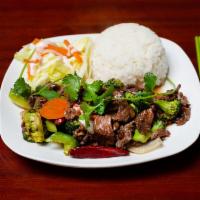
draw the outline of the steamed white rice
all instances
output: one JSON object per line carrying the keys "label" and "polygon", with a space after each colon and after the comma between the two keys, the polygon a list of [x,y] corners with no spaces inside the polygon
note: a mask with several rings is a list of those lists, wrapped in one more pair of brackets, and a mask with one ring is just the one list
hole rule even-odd
{"label": "steamed white rice", "polygon": [[153,31],[146,27],[138,24],[132,23],[125,23],[112,26],[105,30],[99,35],[94,43],[92,50],[90,61],[93,72],[93,78],[103,80],[101,81],[106,81],[112,78],[116,78],[121,80],[126,84],[135,84],[142,83],[145,72],[152,72],[158,77],[157,84],[158,85],[162,84],[166,77],[168,70],[168,65],[166,55],[160,39]]}

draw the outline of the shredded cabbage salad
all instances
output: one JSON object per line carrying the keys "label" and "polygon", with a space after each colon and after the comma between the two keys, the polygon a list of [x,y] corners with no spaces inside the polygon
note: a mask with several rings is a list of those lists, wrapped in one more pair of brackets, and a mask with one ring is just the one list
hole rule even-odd
{"label": "shredded cabbage salad", "polygon": [[59,83],[59,80],[63,79],[67,74],[74,74],[75,72],[81,77],[86,79],[90,78],[91,74],[91,70],[89,66],[89,60],[90,50],[92,42],[91,39],[85,37],[77,41],[73,44],[66,40],[61,41],[63,42],[52,42],[49,40],[40,39],[36,39],[31,43],[23,47],[20,51],[15,54],[15,58],[19,61],[24,63],[24,67],[22,70],[21,74],[25,79],[34,91],[37,86],[46,84],[48,82],[54,82]]}

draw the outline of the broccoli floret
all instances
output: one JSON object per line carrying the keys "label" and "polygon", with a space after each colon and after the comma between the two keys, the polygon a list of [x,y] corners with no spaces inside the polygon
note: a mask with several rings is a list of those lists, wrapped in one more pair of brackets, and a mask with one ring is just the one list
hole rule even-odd
{"label": "broccoli floret", "polygon": [[153,125],[152,130],[151,128],[152,132],[154,132],[160,129],[164,129],[165,127],[165,123],[161,120],[156,120]]}
{"label": "broccoli floret", "polygon": [[104,84],[105,89],[106,88],[107,88],[111,86],[113,86],[115,88],[120,88],[124,86],[124,85],[119,79],[115,79],[113,78],[109,80]]}
{"label": "broccoli floret", "polygon": [[139,133],[141,132],[137,129],[136,128],[132,139],[137,142],[146,143],[149,139],[151,134],[150,133],[146,134]]}
{"label": "broccoli floret", "polygon": [[80,123],[78,120],[74,120],[72,121],[67,121],[65,124],[65,130],[67,134],[73,134],[73,131],[77,129],[78,127],[79,129]]}
{"label": "broccoli floret", "polygon": [[24,139],[28,141],[33,142],[39,143],[44,141],[44,132],[41,118],[39,113],[38,112],[28,111],[23,111],[22,113],[23,129],[23,133]]}
{"label": "broccoli floret", "polygon": [[175,117],[179,111],[180,110],[181,102],[178,100],[176,99],[172,101],[160,100],[156,100],[154,103],[163,111],[164,111],[165,114],[170,116],[170,118],[173,117]]}

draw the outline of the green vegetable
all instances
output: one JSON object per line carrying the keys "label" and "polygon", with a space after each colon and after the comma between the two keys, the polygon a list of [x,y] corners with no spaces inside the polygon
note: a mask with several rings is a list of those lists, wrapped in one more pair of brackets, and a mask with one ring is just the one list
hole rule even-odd
{"label": "green vegetable", "polygon": [[12,101],[12,102],[21,107],[25,109],[30,109],[30,104],[29,106],[28,100],[27,100],[31,93],[31,89],[29,85],[25,82],[24,78],[18,78],[14,84],[14,87],[10,90],[9,95],[9,96]]}
{"label": "green vegetable", "polygon": [[80,116],[80,120],[81,120],[85,121],[87,127],[88,125],[89,127],[89,123],[90,115],[94,112],[100,115],[104,114],[106,107],[108,102],[112,100],[112,94],[114,90],[114,87],[112,86],[110,86],[104,93],[98,96],[96,94],[96,96],[93,100],[91,97],[92,103],[92,105],[88,104],[90,103],[83,102],[81,105],[81,109],[83,110],[83,114]]}
{"label": "green vegetable", "polygon": [[72,136],[61,132],[57,132],[53,134],[52,135],[44,141],[49,142],[53,142],[61,144],[65,145],[64,146],[64,153],[68,155],[68,154],[70,150],[71,149],[76,147],[77,146],[77,142],[75,138]]}
{"label": "green vegetable", "polygon": [[75,74],[74,75],[70,74],[68,74],[68,75],[64,77],[63,82],[63,83],[65,87],[65,91],[69,96],[72,101],[74,101],[78,99],[80,87],[81,85],[81,78]]}
{"label": "green vegetable", "polygon": [[168,77],[165,79],[172,85],[174,89],[172,90],[176,89],[176,86],[174,82]]}
{"label": "green vegetable", "polygon": [[77,129],[78,127],[79,129],[80,123],[78,120],[74,120],[72,121],[68,121],[65,123],[65,127],[66,133],[71,134],[73,134],[73,131]]}
{"label": "green vegetable", "polygon": [[99,80],[97,80],[90,84],[85,83],[84,86],[83,100],[86,101],[96,101],[98,97],[97,93],[99,92],[102,87],[103,82]]}
{"label": "green vegetable", "polygon": [[83,112],[83,113],[79,118],[80,120],[85,121],[87,127],[88,125],[89,127],[90,114],[91,116],[92,112],[94,112],[97,106],[92,106],[85,102],[82,102],[80,106]]}
{"label": "green vegetable", "polygon": [[14,84],[14,88],[10,90],[14,91],[12,92],[19,95],[25,98],[28,98],[30,96],[31,92],[31,87],[25,82],[24,78],[18,78]]}
{"label": "green vegetable", "polygon": [[199,74],[200,76],[200,36],[195,36],[195,45],[196,49],[197,61]]}
{"label": "green vegetable", "polygon": [[103,115],[105,111],[106,107],[108,103],[108,102],[112,100],[112,94],[115,88],[113,86],[109,86],[105,92],[98,97],[95,103],[96,107],[95,112],[100,115]]}
{"label": "green vegetable", "polygon": [[140,91],[135,94],[129,93],[131,92],[126,92],[124,96],[126,100],[130,101],[131,102],[136,103],[142,101],[147,101],[152,100],[152,98],[156,95],[152,95],[147,92],[142,92]]}
{"label": "green vegetable", "polygon": [[112,94],[115,89],[114,86],[110,85],[112,86],[109,86],[105,92],[97,99],[101,100],[104,99],[111,98]]}
{"label": "green vegetable", "polygon": [[161,120],[156,120],[154,123],[152,128],[151,131],[154,132],[160,129],[164,129],[165,127],[165,123]]}
{"label": "green vegetable", "polygon": [[180,100],[174,99],[176,100],[171,101],[161,100],[156,100],[154,103],[158,106],[159,106],[160,109],[164,111],[164,113],[170,116],[171,117],[175,117],[179,111],[180,109],[181,104]]}
{"label": "green vegetable", "polygon": [[140,110],[142,110],[148,107],[149,105],[153,100],[153,97],[156,95],[153,95],[148,92],[142,92],[140,91],[135,94],[129,93],[131,92],[126,92],[124,95],[124,99],[125,99],[130,103],[132,104],[132,107],[136,107],[133,109],[138,112]]}
{"label": "green vegetable", "polygon": [[137,142],[146,143],[150,137],[150,133],[148,134],[144,134],[140,133],[138,129],[135,129],[134,135],[133,136],[133,140]]}
{"label": "green vegetable", "polygon": [[39,113],[37,112],[27,111],[23,111],[22,114],[22,120],[24,124],[23,135],[25,140],[32,142],[40,143],[44,141],[44,132],[41,118]]}
{"label": "green vegetable", "polygon": [[119,79],[115,79],[113,78],[109,80],[104,84],[105,89],[106,88],[107,88],[111,86],[113,86],[115,88],[120,88],[124,86],[124,85]]}
{"label": "green vegetable", "polygon": [[157,77],[152,73],[148,72],[150,73],[146,73],[144,77],[145,89],[145,91],[152,92],[153,92],[154,88],[155,88],[156,84]]}
{"label": "green vegetable", "polygon": [[9,95],[10,98],[13,103],[20,107],[24,109],[28,109],[27,110],[31,108],[29,104],[27,99],[14,92],[13,89],[11,89]]}
{"label": "green vegetable", "polygon": [[37,93],[36,91],[36,95],[42,96],[43,97],[49,100],[55,98],[59,97],[60,96],[56,91],[48,89],[48,88],[49,87],[46,86],[42,87]]}
{"label": "green vegetable", "polygon": [[137,107],[136,108],[135,104],[131,103],[130,105],[137,114],[139,111]]}
{"label": "green vegetable", "polygon": [[46,120],[45,122],[47,130],[50,132],[57,132],[57,127],[56,126],[52,121]]}
{"label": "green vegetable", "polygon": [[104,99],[100,99],[97,105],[96,104],[95,112],[100,115],[103,115],[105,111],[108,101],[107,101]]}

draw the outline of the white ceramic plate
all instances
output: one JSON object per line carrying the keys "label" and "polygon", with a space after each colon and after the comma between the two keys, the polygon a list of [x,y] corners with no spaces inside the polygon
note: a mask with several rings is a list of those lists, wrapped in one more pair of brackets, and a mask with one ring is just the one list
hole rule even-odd
{"label": "white ceramic plate", "polygon": [[[191,119],[184,125],[179,127],[175,125],[170,126],[169,129],[172,135],[164,141],[164,146],[152,152],[146,154],[140,155],[131,154],[130,156],[99,159],[75,159],[64,155],[63,149],[54,144],[42,145],[27,142],[22,138],[20,113],[21,109],[12,104],[9,99],[8,96],[9,91],[18,77],[21,70],[21,66],[17,61],[13,60],[9,67],[2,84],[0,100],[0,120],[1,136],[5,144],[14,152],[24,157],[43,162],[56,165],[65,166],[87,168],[94,168],[113,167],[131,165],[150,161],[166,157],[181,152],[195,142],[199,135],[200,129],[200,123],[199,119],[200,115],[200,86],[198,78],[193,66],[190,60],[181,48],[173,42],[166,39],[162,39],[162,42],[165,48],[170,67],[169,78],[177,84],[179,83],[182,85],[181,89],[188,98],[191,104]],[[65,36],[50,38],[53,41],[60,41],[66,38],[72,41],[85,36],[88,36],[94,39],[97,34],[89,34],[85,35],[81,35]],[[167,84],[163,87],[166,88]]]}

